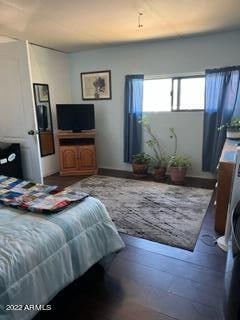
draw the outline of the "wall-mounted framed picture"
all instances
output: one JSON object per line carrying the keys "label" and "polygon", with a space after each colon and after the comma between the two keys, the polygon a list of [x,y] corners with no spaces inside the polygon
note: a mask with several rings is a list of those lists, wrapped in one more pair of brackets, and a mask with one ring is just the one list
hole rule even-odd
{"label": "wall-mounted framed picture", "polygon": [[111,71],[109,70],[105,70],[103,71],[87,72],[81,73],[81,78],[82,98],[84,100],[107,100],[111,99]]}

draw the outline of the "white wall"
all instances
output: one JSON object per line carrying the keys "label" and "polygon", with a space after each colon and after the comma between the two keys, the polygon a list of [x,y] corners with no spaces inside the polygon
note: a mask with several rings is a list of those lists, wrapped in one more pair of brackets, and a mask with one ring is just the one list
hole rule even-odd
{"label": "white wall", "polygon": [[[137,44],[94,50],[71,54],[70,57],[71,79],[72,96],[74,104],[81,102],[80,72],[111,69],[112,73],[112,100],[108,101],[95,101],[97,139],[98,167],[128,170],[129,166],[123,163],[123,114],[124,92],[124,78],[126,74],[131,74],[142,73],[146,75],[164,75],[188,73],[201,72],[208,68],[236,65],[240,65],[240,31],[236,31],[189,38],[184,38],[172,40],[141,44]],[[195,176],[210,176],[201,171],[201,161],[203,116],[203,112],[186,112],[182,113],[158,113],[150,117],[153,119],[152,128],[159,136],[163,138],[165,145],[169,143],[168,127],[175,127],[179,140],[179,152],[184,152],[191,156],[193,162],[193,166],[188,175]]]}
{"label": "white wall", "polygon": [[[51,103],[52,115],[54,132],[55,134],[57,129],[56,114],[56,104],[61,103],[70,103],[71,101],[70,79],[69,76],[69,64],[68,55],[63,53],[33,45],[30,45],[30,57],[31,65],[32,79],[34,83],[43,83],[49,85],[50,103]],[[55,154],[47,156],[41,158],[42,164],[43,175],[44,177],[53,173],[57,172],[59,167],[58,156],[58,152],[55,139]]]}

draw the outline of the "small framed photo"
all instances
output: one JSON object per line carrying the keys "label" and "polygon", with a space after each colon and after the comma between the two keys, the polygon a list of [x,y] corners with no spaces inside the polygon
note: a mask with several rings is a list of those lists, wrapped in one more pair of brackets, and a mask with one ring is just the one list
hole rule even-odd
{"label": "small framed photo", "polygon": [[43,84],[39,84],[38,87],[38,98],[39,102],[48,102],[49,100],[49,98],[48,85]]}
{"label": "small framed photo", "polygon": [[106,100],[111,99],[111,71],[109,70],[103,70],[105,71],[101,71],[89,72],[81,73],[81,78],[82,98],[84,100]]}

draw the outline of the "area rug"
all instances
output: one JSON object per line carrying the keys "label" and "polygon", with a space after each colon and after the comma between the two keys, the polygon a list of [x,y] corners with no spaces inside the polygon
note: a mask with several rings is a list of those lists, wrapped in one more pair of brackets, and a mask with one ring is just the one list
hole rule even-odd
{"label": "area rug", "polygon": [[120,232],[130,235],[143,238],[150,240],[193,251],[201,226],[206,211],[212,194],[212,190],[171,185],[155,182],[144,181],[104,176],[92,176],[76,183],[70,187],[76,189],[89,193],[102,201],[105,205],[112,219]]}

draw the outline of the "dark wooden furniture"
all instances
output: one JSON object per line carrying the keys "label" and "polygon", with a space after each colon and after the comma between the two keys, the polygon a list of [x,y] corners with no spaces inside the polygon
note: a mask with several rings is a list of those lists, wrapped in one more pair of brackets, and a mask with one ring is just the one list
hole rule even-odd
{"label": "dark wooden furniture", "polygon": [[71,175],[86,175],[97,174],[96,150],[95,143],[95,131],[82,132],[76,133],[63,131],[59,131],[57,134],[58,145],[59,147],[60,171],[60,175],[64,176]]}
{"label": "dark wooden furniture", "polygon": [[232,184],[232,179],[235,162],[236,149],[238,141],[234,140],[226,139],[222,152],[218,167],[217,181],[216,188],[216,200],[215,223],[215,231],[222,235],[225,233],[225,229],[227,214],[230,195]]}

